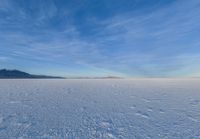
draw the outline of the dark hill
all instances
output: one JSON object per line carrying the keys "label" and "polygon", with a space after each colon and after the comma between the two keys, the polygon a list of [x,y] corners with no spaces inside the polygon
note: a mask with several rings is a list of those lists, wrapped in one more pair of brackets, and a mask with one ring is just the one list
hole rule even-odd
{"label": "dark hill", "polygon": [[1,70],[0,71],[0,78],[3,79],[21,79],[19,78],[24,79],[28,78],[39,79],[49,79],[47,78],[51,79],[49,78],[61,79],[62,77],[49,76],[43,75],[33,75],[22,71],[16,70],[11,70],[3,69]]}

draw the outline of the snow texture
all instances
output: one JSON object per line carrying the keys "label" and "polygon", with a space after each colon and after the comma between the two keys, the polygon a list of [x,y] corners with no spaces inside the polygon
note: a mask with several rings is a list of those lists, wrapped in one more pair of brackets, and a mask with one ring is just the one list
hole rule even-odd
{"label": "snow texture", "polygon": [[23,80],[0,80],[0,139],[200,139],[200,79],[113,79],[86,79],[52,80],[37,80],[25,79]]}

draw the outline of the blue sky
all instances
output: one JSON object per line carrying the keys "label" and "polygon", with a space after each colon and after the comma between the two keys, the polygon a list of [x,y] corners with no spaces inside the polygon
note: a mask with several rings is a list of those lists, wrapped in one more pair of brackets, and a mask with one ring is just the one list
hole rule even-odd
{"label": "blue sky", "polygon": [[0,68],[18,69],[37,74],[45,74],[65,76],[104,76],[111,75],[129,77],[161,77],[200,76],[200,0],[0,0]]}

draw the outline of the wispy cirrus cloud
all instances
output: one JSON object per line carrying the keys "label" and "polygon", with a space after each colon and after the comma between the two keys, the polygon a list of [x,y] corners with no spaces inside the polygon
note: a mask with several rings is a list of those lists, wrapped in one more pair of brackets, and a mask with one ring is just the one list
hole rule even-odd
{"label": "wispy cirrus cloud", "polygon": [[[200,55],[199,39],[198,38],[200,25],[198,23],[200,20],[200,4],[197,0],[183,1],[178,0],[162,5],[157,4],[144,10],[144,8],[133,10],[129,10],[125,12],[117,12],[114,14],[110,14],[104,18],[98,13],[90,14],[92,8],[88,1],[77,6],[71,8],[69,3],[62,3],[52,0],[47,2],[38,0],[39,5],[34,1],[20,3],[12,0],[6,1],[2,0],[0,3],[0,30],[0,54],[12,59],[6,63],[1,64],[8,65],[21,66],[27,69],[34,69],[34,65],[42,65],[44,69],[62,69],[62,74],[70,69],[70,74],[79,73],[89,75],[93,74],[98,75],[103,75],[114,74],[126,76],[146,76],[150,77],[161,76],[184,76],[189,75],[199,69],[197,62]],[[108,6],[107,2],[102,2]],[[108,12],[112,13],[113,9]],[[85,12],[82,11],[86,8]]]}
{"label": "wispy cirrus cloud", "polygon": [[[194,0],[195,1],[176,1],[164,7],[154,10],[149,13],[145,13],[134,15],[134,13],[130,13],[123,15],[117,15],[116,17],[107,20],[102,23],[103,27],[98,30],[100,33],[96,34],[97,41],[101,44],[105,45],[110,44],[111,49],[113,49],[113,56],[112,60],[118,61],[119,67],[116,68],[120,70],[120,67],[126,67],[134,75],[134,71],[138,74],[144,75],[148,74],[150,76],[170,76],[175,74],[176,72],[192,65],[186,62],[197,57],[191,57],[191,55],[199,55],[199,46],[198,31],[200,27],[198,23],[200,21],[200,17],[199,2]],[[125,61],[123,66],[119,64],[121,61]],[[140,56],[135,59],[135,55]]]}

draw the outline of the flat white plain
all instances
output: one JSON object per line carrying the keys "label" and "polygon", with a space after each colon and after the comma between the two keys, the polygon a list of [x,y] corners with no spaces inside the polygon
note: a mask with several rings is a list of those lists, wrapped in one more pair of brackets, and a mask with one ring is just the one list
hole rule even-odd
{"label": "flat white plain", "polygon": [[0,80],[0,139],[80,139],[166,139],[200,139],[200,79],[189,79],[86,79],[46,80]]}

